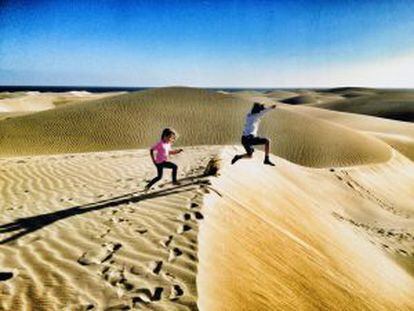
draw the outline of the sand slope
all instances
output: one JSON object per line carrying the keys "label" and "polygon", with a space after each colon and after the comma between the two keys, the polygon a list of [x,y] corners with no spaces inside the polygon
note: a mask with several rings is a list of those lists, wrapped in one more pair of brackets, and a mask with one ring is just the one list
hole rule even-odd
{"label": "sand slope", "polygon": [[[70,105],[7,120],[0,121],[0,155],[7,156],[21,154],[34,154],[76,152],[137,148],[145,148],[155,141],[164,126],[172,126],[182,135],[178,144],[187,145],[235,144],[239,143],[245,117],[256,97],[242,97],[229,94],[222,94],[194,88],[161,88],[91,101],[76,105]],[[273,140],[275,154],[299,164],[317,167],[336,165],[348,165],[386,161],[390,156],[390,149],[380,141],[336,125],[296,113],[291,110],[278,109],[266,116],[261,127],[261,134],[269,136]],[[266,98],[271,103],[272,99]]]}
{"label": "sand slope", "polygon": [[71,91],[73,92],[52,93],[44,92],[46,93],[36,92],[11,92],[13,93],[6,92],[0,93],[0,113],[9,112],[31,112],[48,110],[64,104],[76,103],[82,101],[102,98],[119,94],[114,92],[102,93],[92,93],[80,91]]}
{"label": "sand slope", "polygon": [[[198,277],[199,305],[201,310],[406,310],[414,308],[414,270],[410,269],[414,257],[414,208],[411,203],[414,195],[414,169],[410,161],[397,154],[389,163],[347,169],[323,170],[308,170],[275,157],[277,168],[264,167],[258,160],[240,162],[235,165],[225,168],[221,177],[213,180],[213,186],[222,196],[211,194],[206,201],[206,220],[200,230],[199,271]],[[229,148],[224,153],[224,158],[228,160],[236,150]]]}
{"label": "sand slope", "polygon": [[[235,95],[190,88],[163,88],[87,101],[64,102],[44,111],[14,111],[0,122],[0,310],[120,310],[129,308],[153,310],[414,310],[414,165],[414,126],[409,123],[300,105],[279,104],[278,100],[290,93],[239,92]],[[260,133],[272,138],[275,167],[262,166],[263,152],[256,152],[253,160],[229,164],[232,155],[243,152],[238,142],[245,115],[254,100],[278,104],[278,108],[263,119]],[[156,174],[146,149],[159,138],[160,130],[166,126],[174,126],[181,135],[178,141],[181,145],[200,145],[185,148],[185,152],[175,157],[183,184],[175,187],[168,183],[169,175],[149,194],[142,194],[142,187]],[[319,91],[296,91],[297,96],[353,98],[377,94],[375,90],[336,89],[326,96]],[[222,159],[221,176],[207,178],[201,175],[208,161],[218,153]],[[74,93],[69,98],[86,95]]]}
{"label": "sand slope", "polygon": [[332,111],[324,109],[320,109],[313,107],[305,107],[303,106],[292,108],[288,106],[283,106],[287,109],[292,109],[292,111],[338,124],[345,126],[353,130],[356,130],[380,139],[399,151],[412,160],[414,160],[414,124],[411,123],[357,114]]}

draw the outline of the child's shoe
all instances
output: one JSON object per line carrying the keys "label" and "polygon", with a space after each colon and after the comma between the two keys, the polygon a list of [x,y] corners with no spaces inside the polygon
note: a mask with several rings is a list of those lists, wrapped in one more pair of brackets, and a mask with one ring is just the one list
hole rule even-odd
{"label": "child's shoe", "polygon": [[268,156],[266,156],[264,162],[262,162],[266,165],[274,166],[276,165],[272,162],[270,160]]}
{"label": "child's shoe", "polygon": [[231,163],[232,165],[242,158],[240,155],[235,155],[232,160]]}

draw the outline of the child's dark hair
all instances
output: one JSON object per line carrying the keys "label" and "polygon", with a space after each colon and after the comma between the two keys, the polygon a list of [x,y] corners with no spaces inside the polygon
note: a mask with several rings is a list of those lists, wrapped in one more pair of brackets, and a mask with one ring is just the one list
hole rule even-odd
{"label": "child's dark hair", "polygon": [[259,113],[263,110],[265,109],[264,105],[260,103],[256,102],[253,105],[251,112],[252,114]]}
{"label": "child's dark hair", "polygon": [[172,129],[170,128],[166,128],[162,131],[161,138],[162,139],[171,135],[177,136],[176,132]]}

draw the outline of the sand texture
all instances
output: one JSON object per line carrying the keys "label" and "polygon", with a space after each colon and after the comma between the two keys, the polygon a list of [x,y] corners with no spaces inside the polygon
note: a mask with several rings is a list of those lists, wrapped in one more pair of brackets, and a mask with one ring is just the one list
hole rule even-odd
{"label": "sand texture", "polygon": [[[246,113],[250,110],[252,102],[262,98],[256,94],[240,96],[190,88],[163,88],[121,95],[57,108],[8,119],[0,123],[0,155],[4,156],[55,153],[99,151],[132,148],[145,148],[158,138],[160,131],[166,126],[172,126],[182,135],[179,144],[186,146],[191,145],[215,145],[238,144]],[[269,136],[273,140],[275,154],[298,164],[315,167],[321,167],[333,165],[351,165],[385,161],[391,156],[389,147],[378,140],[366,135],[286,109],[281,108],[273,112],[262,123],[262,134]],[[269,103],[273,103],[272,99],[267,98]]]}
{"label": "sand texture", "polygon": [[0,310],[93,310],[121,309],[128,306],[139,309],[158,310],[196,310],[197,234],[199,224],[203,219],[203,197],[208,180],[200,176],[209,159],[217,152],[215,147],[188,148],[176,158],[183,184],[173,188],[168,182],[171,176],[167,173],[164,180],[153,192],[146,194],[141,193],[145,181],[155,176],[155,170],[148,158],[148,151],[118,151],[114,152],[16,158],[1,160],[1,180],[0,273],[13,273],[11,280],[0,282]]}
{"label": "sand texture", "polygon": [[[341,88],[326,90],[287,90],[227,92],[180,87],[170,87],[125,94],[45,93],[0,93],[0,184],[0,310],[320,310],[414,310],[414,125],[409,122],[374,116],[366,111],[336,111],[325,105],[366,99],[375,107],[373,97],[384,96],[383,105],[391,100],[390,91],[358,88]],[[263,165],[263,152],[259,146],[252,159],[230,164],[233,155],[244,152],[239,142],[245,115],[255,100],[279,106],[263,118],[258,134],[272,138],[272,167]],[[184,147],[184,152],[170,157],[178,165],[180,185],[170,183],[170,171],[148,194],[143,191],[145,185],[156,173],[147,149],[159,139],[160,131],[167,126],[175,128],[180,135],[175,147]],[[216,176],[205,176],[206,167],[220,169]]]}
{"label": "sand texture", "polygon": [[[208,197],[204,208],[206,218],[199,235],[199,271],[198,276],[199,308],[206,310],[412,310],[414,305],[414,207],[411,202],[414,195],[414,169],[411,161],[398,154],[386,163],[353,168],[305,169],[278,158],[272,158],[277,164],[277,169],[261,165],[259,159],[225,167],[220,178],[213,180],[213,187],[221,195],[213,194]],[[222,154],[228,162],[235,150],[228,147]]]}

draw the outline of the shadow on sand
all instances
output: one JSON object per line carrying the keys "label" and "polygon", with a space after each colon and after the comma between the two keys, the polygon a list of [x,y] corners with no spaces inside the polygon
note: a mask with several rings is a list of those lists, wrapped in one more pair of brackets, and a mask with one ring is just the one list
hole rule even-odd
{"label": "shadow on sand", "polygon": [[124,195],[83,205],[72,207],[67,209],[49,213],[28,217],[16,219],[14,222],[2,225],[0,225],[0,234],[12,232],[18,232],[13,235],[2,240],[0,240],[0,244],[5,244],[16,240],[26,235],[36,231],[55,222],[74,216],[106,208],[129,203],[134,203],[150,199],[176,194],[193,190],[191,186],[204,185],[209,185],[210,181],[207,179],[198,179],[201,177],[205,177],[204,174],[192,177],[188,177],[180,180],[180,182],[187,181],[184,184],[153,192],[140,194],[136,192],[129,193]]}

